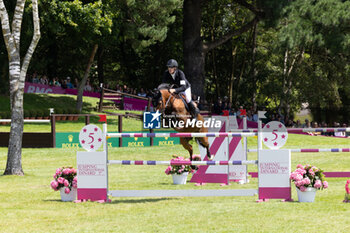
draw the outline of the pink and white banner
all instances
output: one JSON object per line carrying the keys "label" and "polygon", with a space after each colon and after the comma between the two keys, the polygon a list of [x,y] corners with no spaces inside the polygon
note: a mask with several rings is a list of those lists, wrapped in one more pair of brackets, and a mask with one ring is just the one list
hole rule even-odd
{"label": "pink and white banner", "polygon": [[[77,89],[64,89],[60,87],[46,85],[40,84],[36,84],[28,82],[26,82],[25,85],[24,92],[27,93],[49,94],[60,94],[77,95]],[[137,99],[126,97],[124,99],[124,110],[132,110],[145,111],[146,107],[147,107],[148,101],[146,100]],[[91,92],[83,91],[83,96],[94,97],[96,98],[100,98],[100,93],[96,92]],[[114,102],[118,103],[121,101],[116,101]]]}
{"label": "pink and white banner", "polygon": [[[61,87],[52,86],[40,84],[31,83],[29,82],[25,82],[24,94],[25,93],[34,93],[43,94],[62,94],[77,95],[77,89],[65,89]],[[100,94],[96,92],[90,92],[84,91],[82,96],[86,96],[99,98],[100,96]]]}
{"label": "pink and white banner", "polygon": [[53,94],[66,94],[64,89],[60,87],[44,85],[42,84],[36,84],[28,82],[25,82],[24,94],[25,93],[36,93]]}

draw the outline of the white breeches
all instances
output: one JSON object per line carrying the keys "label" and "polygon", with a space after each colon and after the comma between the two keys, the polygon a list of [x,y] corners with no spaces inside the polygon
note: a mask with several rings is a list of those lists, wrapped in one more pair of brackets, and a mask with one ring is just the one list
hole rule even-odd
{"label": "white breeches", "polygon": [[188,88],[183,92],[181,92],[185,95],[186,99],[186,102],[189,103],[192,101],[191,88],[190,87]]}

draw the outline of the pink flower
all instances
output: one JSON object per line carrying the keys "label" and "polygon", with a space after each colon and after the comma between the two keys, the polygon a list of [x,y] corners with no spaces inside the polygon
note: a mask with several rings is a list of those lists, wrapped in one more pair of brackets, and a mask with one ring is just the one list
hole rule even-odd
{"label": "pink flower", "polygon": [[63,184],[65,179],[62,177],[60,177],[57,179],[58,183]]}
{"label": "pink flower", "polygon": [[295,178],[296,181],[301,181],[303,178],[304,177],[300,174],[297,174]]}
{"label": "pink flower", "polygon": [[350,194],[350,187],[349,189],[350,180],[347,180],[345,187],[346,193],[349,194]]}
{"label": "pink flower", "polygon": [[75,188],[77,188],[77,181],[74,181],[73,179],[72,186]]}
{"label": "pink flower", "polygon": [[50,182],[52,183],[50,184],[52,189],[55,189],[53,190],[57,191],[58,184],[59,185],[57,181],[54,180]]}
{"label": "pink flower", "polygon": [[313,187],[318,189],[322,187],[322,185],[321,180],[316,180],[314,185],[315,186]]}
{"label": "pink flower", "polygon": [[65,168],[63,171],[64,176],[65,175],[69,175],[70,173],[70,169],[69,168]]}
{"label": "pink flower", "polygon": [[172,169],[171,165],[170,167],[169,165],[165,171],[166,174],[169,175]]}
{"label": "pink flower", "polygon": [[55,176],[59,176],[63,173],[61,171],[56,171]]}
{"label": "pink flower", "polygon": [[299,168],[295,170],[295,172],[300,174],[303,175],[307,172],[303,169]]}
{"label": "pink flower", "polygon": [[324,189],[328,188],[328,183],[329,182],[325,181],[323,183],[323,188],[326,188]]}
{"label": "pink flower", "polygon": [[69,194],[70,192],[70,190],[67,186],[64,191],[65,191],[66,194]]}
{"label": "pink flower", "polygon": [[304,192],[306,189],[306,187],[302,186],[299,187],[300,191]]}
{"label": "pink flower", "polygon": [[64,182],[64,186],[68,187],[69,185],[69,181],[65,179]]}
{"label": "pink flower", "polygon": [[295,167],[299,168],[304,169],[304,166],[300,164],[299,164]]}
{"label": "pink flower", "polygon": [[293,172],[290,174],[290,179],[295,180],[295,176],[296,178],[297,173]]}
{"label": "pink flower", "polygon": [[77,177],[76,175],[73,179],[73,181],[76,181],[77,183]]}
{"label": "pink flower", "polygon": [[295,183],[296,187],[299,187],[304,185],[303,181],[301,179],[300,181],[296,181]]}
{"label": "pink flower", "polygon": [[309,185],[311,183],[309,178],[308,177],[302,180],[302,181],[304,185]]}
{"label": "pink flower", "polygon": [[310,173],[313,177],[315,174],[315,172],[311,169],[309,169],[308,173],[309,171],[309,175]]}

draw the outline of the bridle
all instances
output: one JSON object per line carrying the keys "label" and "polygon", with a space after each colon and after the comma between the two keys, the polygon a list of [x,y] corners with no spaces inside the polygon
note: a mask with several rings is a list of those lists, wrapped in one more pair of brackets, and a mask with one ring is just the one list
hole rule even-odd
{"label": "bridle", "polygon": [[[160,111],[163,115],[165,111],[168,106],[170,106],[169,103],[171,103],[171,100],[176,97],[171,93],[170,92],[171,87],[167,89],[170,94],[170,95],[166,102],[165,102],[161,91],[159,90],[161,101],[158,101],[158,103],[161,102],[161,103]],[[163,90],[165,90],[164,88]]]}

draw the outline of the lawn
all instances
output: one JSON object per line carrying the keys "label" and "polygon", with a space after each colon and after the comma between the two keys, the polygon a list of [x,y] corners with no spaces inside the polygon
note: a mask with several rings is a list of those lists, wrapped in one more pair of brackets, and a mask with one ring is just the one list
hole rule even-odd
{"label": "lawn", "polygon": [[[345,192],[344,186],[347,178],[328,178],[329,188],[325,190],[317,192],[315,203],[301,203],[295,202],[285,203],[278,200],[271,200],[265,203],[256,203],[257,197],[187,197],[165,198],[112,198],[112,203],[104,204],[91,202],[81,203],[64,203],[60,201],[60,194],[50,189],[49,184],[56,169],[61,166],[76,165],[76,150],[50,149],[23,149],[22,160],[25,177],[0,175],[0,232],[55,232],[59,231],[70,232],[350,232],[350,204],[342,203]],[[109,183],[111,190],[120,189],[224,189],[245,188],[249,189],[257,187],[257,179],[250,178],[250,183],[245,185],[233,184],[222,188],[219,184],[210,184],[200,187],[195,186],[191,183],[181,186],[172,185],[171,177],[165,175],[163,166],[122,166],[115,165],[109,169],[110,178]],[[173,154],[186,155],[186,151],[180,146],[173,146],[134,148],[113,148],[109,150],[110,159],[169,160]],[[350,171],[350,158],[348,153],[292,153],[292,170],[299,163],[308,163],[318,166],[326,171]],[[330,138],[301,135],[290,135],[286,148],[326,148],[349,147],[349,139]],[[0,148],[0,174],[2,174],[6,164],[7,148]],[[248,142],[249,148],[254,148],[256,139],[250,138]],[[248,159],[256,159],[256,153],[250,153]],[[296,191],[293,186],[292,192],[293,198],[297,200]],[[249,171],[256,171],[256,167],[249,167]]]}

